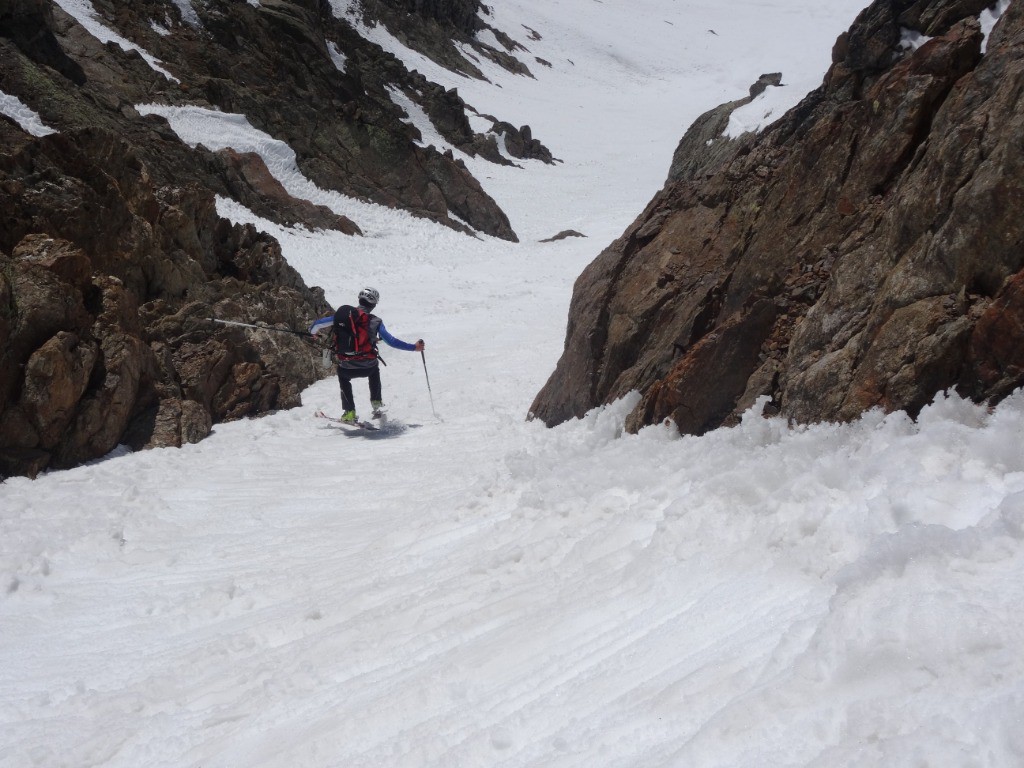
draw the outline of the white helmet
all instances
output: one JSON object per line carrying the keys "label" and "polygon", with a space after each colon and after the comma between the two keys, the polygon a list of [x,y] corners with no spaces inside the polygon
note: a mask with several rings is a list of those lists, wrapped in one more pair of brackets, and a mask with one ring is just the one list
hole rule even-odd
{"label": "white helmet", "polygon": [[379,300],[379,294],[377,290],[368,287],[359,292],[358,299],[360,304],[367,306],[371,308],[375,307]]}

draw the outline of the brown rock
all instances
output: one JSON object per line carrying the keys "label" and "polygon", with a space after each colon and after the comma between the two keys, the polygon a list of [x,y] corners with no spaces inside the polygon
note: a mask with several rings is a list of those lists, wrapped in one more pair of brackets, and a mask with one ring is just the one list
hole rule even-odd
{"label": "brown rock", "polygon": [[757,367],[761,344],[770,332],[775,318],[775,308],[769,301],[760,301],[750,310],[705,336],[684,354],[665,377],[649,389],[628,419],[627,428],[634,431],[647,424],[671,418],[683,433],[700,434],[719,425],[731,414],[738,399],[745,391],[749,379]]}
{"label": "brown rock", "polygon": [[996,297],[983,311],[973,329],[967,348],[967,366],[961,386],[966,389],[977,399],[999,400],[1024,383],[1024,346],[1021,342],[1024,337],[1024,270],[1010,278]]}
{"label": "brown rock", "polygon": [[187,342],[181,345],[174,356],[174,366],[185,398],[198,402],[212,413],[216,394],[226,382],[234,363],[233,356],[228,345],[219,341],[212,340],[196,344]]}
{"label": "brown rock", "polygon": [[569,229],[570,230],[563,230],[552,236],[541,240],[538,242],[547,243],[554,242],[573,237],[584,238],[587,236],[577,231]]}
{"label": "brown rock", "polygon": [[[311,291],[284,260],[276,241],[250,227],[232,225],[217,216],[212,195],[196,186],[157,189],[128,147],[115,137],[91,131],[73,140],[51,137],[27,142],[10,154],[0,153],[0,232],[14,239],[12,259],[0,255],[0,412],[0,472],[37,472],[45,466],[66,467],[105,454],[122,442],[137,448],[202,439],[214,421],[298,405],[300,390],[322,375],[301,338],[289,335],[270,343],[261,335],[211,325],[211,315],[299,328],[328,310],[321,291]],[[99,228],[91,206],[108,211]],[[50,180],[41,186],[32,180],[40,173]],[[68,191],[82,196],[75,209]]]}
{"label": "brown rock", "polygon": [[57,445],[62,434],[71,421],[80,398],[84,393],[98,355],[97,346],[93,343],[84,343],[73,333],[61,331],[33,353],[26,364],[21,396],[18,406],[26,414],[36,433],[41,446],[51,449]]}
{"label": "brown rock", "polygon": [[37,265],[51,272],[64,282],[80,290],[86,289],[91,277],[91,264],[84,252],[68,241],[40,234],[30,234],[14,247],[12,254],[13,258],[25,264]]}
{"label": "brown rock", "polygon": [[25,476],[34,479],[46,468],[51,459],[51,453],[37,449],[28,449],[0,447],[0,477],[17,476]]}
{"label": "brown rock", "polygon": [[222,418],[230,415],[231,418],[239,418],[254,409],[255,405],[252,401],[253,392],[261,378],[262,370],[258,364],[242,362],[233,365],[225,382],[215,395],[213,403],[213,412]]}
{"label": "brown rock", "polygon": [[939,391],[954,383],[964,361],[967,340],[971,330],[971,320],[945,308],[945,297],[931,297],[900,308],[877,330],[864,358],[851,367],[851,378],[847,394],[836,415],[842,419],[852,419],[867,409],[878,406],[887,411],[902,409],[914,416]]}
{"label": "brown rock", "polygon": [[149,408],[136,418],[126,436],[125,442],[136,450],[154,448],[179,447],[185,444],[198,442],[207,436],[213,427],[210,413],[202,405],[193,401],[174,398],[167,398],[160,401],[159,405]]}
{"label": "brown rock", "polygon": [[124,434],[135,406],[148,347],[139,339],[123,333],[110,333],[101,340],[101,351],[104,369],[104,374],[95,388],[91,388],[81,401],[67,437],[54,451],[54,467],[70,467],[92,458],[104,455],[115,448]]}

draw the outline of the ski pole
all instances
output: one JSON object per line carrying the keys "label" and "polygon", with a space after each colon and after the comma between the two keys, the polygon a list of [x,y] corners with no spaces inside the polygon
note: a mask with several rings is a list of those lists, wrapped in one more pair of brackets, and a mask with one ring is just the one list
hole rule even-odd
{"label": "ski pole", "polygon": [[245,327],[278,332],[287,333],[304,337],[312,337],[311,333],[304,331],[298,331],[291,329],[284,329],[272,327],[264,324],[253,324],[234,321],[229,321],[211,317],[211,322],[235,326]]}
{"label": "ski pole", "polygon": [[439,418],[434,407],[434,403],[432,395],[432,390],[430,385],[429,376],[425,360],[425,352],[421,348],[421,355],[429,394],[431,403],[432,411],[435,418]]}

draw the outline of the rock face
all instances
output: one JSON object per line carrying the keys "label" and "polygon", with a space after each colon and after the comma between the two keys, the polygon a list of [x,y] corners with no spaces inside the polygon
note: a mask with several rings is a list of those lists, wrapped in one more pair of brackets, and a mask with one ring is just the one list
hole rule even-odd
{"label": "rock face", "polygon": [[[644,395],[627,422],[630,429],[672,418],[684,433],[699,433],[733,421],[762,394],[772,397],[769,410],[803,422],[850,419],[872,407],[916,413],[939,391],[954,387],[978,401],[994,401],[1024,383],[1024,246],[1020,213],[1024,199],[1024,115],[1019,96],[1024,84],[1024,7],[1012,3],[990,35],[984,55],[978,17],[987,0],[888,0],[870,5],[835,45],[832,65],[821,87],[760,136],[737,139],[728,153],[716,145],[702,155],[706,126],[722,114],[707,114],[683,141],[668,182],[633,225],[586,269],[575,285],[564,354],[532,407],[532,414],[553,425],[636,389]],[[932,38],[917,50],[900,46],[905,28]]]}
{"label": "rock face", "polygon": [[417,14],[425,18],[434,20],[441,24],[450,26],[467,35],[473,34],[477,29],[479,24],[478,15],[481,10],[481,3],[477,0],[387,0],[386,4],[398,10]]}
{"label": "rock face", "polygon": [[[212,193],[198,186],[158,187],[124,140],[102,131],[54,134],[22,145],[18,151],[0,154],[0,475],[34,474],[46,467],[68,467],[105,454],[122,442],[137,448],[193,443],[209,433],[212,423],[299,404],[299,392],[322,375],[310,346],[297,336],[213,325],[211,316],[297,328],[330,310],[320,290],[309,290],[283,259],[276,241],[248,226],[233,225],[217,216]],[[0,125],[0,134],[9,145],[19,143],[15,132]]]}

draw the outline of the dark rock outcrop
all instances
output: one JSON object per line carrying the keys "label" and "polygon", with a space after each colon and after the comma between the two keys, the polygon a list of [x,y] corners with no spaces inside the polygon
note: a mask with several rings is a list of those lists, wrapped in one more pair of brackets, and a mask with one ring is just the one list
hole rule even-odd
{"label": "dark rock outcrop", "polygon": [[[761,394],[772,397],[769,410],[802,422],[851,419],[872,406],[915,413],[939,391],[953,387],[979,401],[995,400],[1024,383],[1022,324],[1024,161],[1024,115],[1019,96],[1024,84],[1024,8],[1012,3],[990,36],[984,56],[977,15],[987,3],[964,0],[887,1],[871,4],[837,43],[823,85],[762,134],[701,155],[707,121],[698,124],[675,159],[669,181],[634,224],[593,262],[576,282],[564,354],[531,409],[534,415],[553,425],[637,388],[644,396],[627,423],[632,430],[670,417],[686,432],[697,433],[731,422]],[[900,47],[901,27],[933,37],[916,51]]]}
{"label": "dark rock outcrop", "polygon": [[568,229],[570,230],[563,230],[548,238],[541,239],[539,242],[545,243],[549,243],[558,241],[572,237],[585,237],[587,236],[575,230]]}
{"label": "dark rock outcrop", "polygon": [[[481,22],[478,14],[488,10],[475,0],[463,0],[424,2],[420,0],[367,0],[361,7],[363,18],[369,22],[382,24],[406,45],[430,58],[440,65],[470,77],[486,79],[478,66],[479,59],[463,54],[470,49],[515,74],[532,77],[528,67],[515,56],[517,52],[528,52],[525,47],[500,30]],[[512,157],[554,163],[552,152],[531,134],[529,126],[517,128],[490,115],[479,115],[490,120],[493,126],[485,133],[474,133],[467,116],[468,112],[480,113],[463,101],[455,89],[445,89],[429,81],[418,72],[407,73],[398,61],[382,53],[372,67],[363,67],[365,86],[373,82],[381,92],[386,84],[398,84],[407,97],[422,107],[442,136],[454,146],[472,156],[479,156],[497,164],[513,165],[498,149],[497,141],[503,137],[507,151]],[[476,34],[482,29],[491,32],[503,48],[499,49],[478,41]],[[455,40],[462,44],[461,50],[454,45]]]}
{"label": "dark rock outcrop", "polygon": [[[518,52],[528,53],[528,49],[504,32],[482,21],[480,14],[489,14],[490,10],[478,0],[363,0],[360,7],[363,17],[373,23],[381,23],[405,45],[423,54],[442,66],[473,78],[486,79],[479,66],[482,57],[515,74],[532,77],[529,67],[514,54]],[[483,30],[492,32],[500,47],[495,47],[477,40],[478,33]],[[462,52],[455,46],[456,42],[463,44]],[[477,55],[466,52],[466,48],[474,50]]]}
{"label": "dark rock outcrop", "polygon": [[466,43],[472,40],[480,25],[478,15],[483,7],[478,0],[364,0],[359,7],[364,19],[371,23],[381,23],[404,44],[426,56],[447,69],[472,77],[480,79],[484,76],[476,65],[459,52],[453,40]]}
{"label": "dark rock outcrop", "polygon": [[467,35],[472,35],[477,29],[479,24],[478,15],[481,10],[480,0],[387,0],[388,4],[397,9],[416,14],[424,18],[436,21],[442,25],[447,25]]}
{"label": "dark rock outcrop", "polygon": [[299,392],[322,375],[308,345],[298,336],[212,325],[210,315],[246,322],[261,321],[294,328],[329,310],[321,290],[310,290],[283,260],[277,242],[249,226],[233,225],[217,216],[212,193],[198,186],[158,187],[125,141],[104,131],[52,134],[0,155],[0,475],[34,474],[47,467],[67,467],[104,455],[122,442],[135,448],[176,445],[204,438],[212,423],[299,404]]}
{"label": "dark rock outcrop", "polygon": [[492,132],[502,138],[506,149],[511,156],[521,159],[528,159],[539,160],[551,165],[555,160],[550,151],[539,141],[533,137],[531,126],[525,125],[518,128],[506,122],[497,121],[492,128]]}

